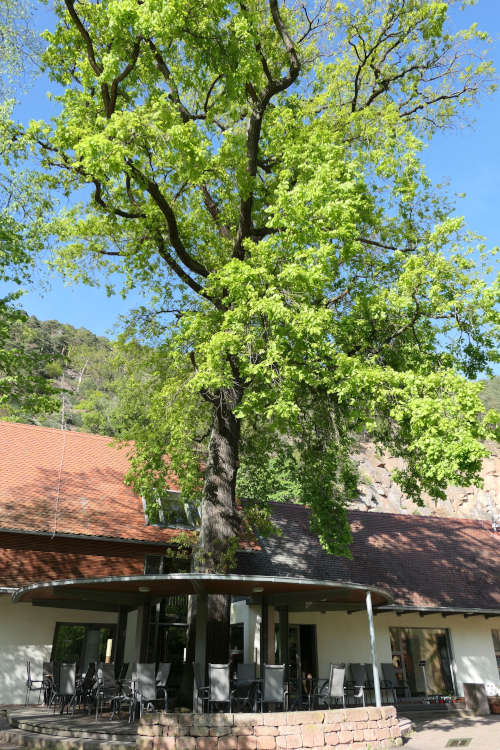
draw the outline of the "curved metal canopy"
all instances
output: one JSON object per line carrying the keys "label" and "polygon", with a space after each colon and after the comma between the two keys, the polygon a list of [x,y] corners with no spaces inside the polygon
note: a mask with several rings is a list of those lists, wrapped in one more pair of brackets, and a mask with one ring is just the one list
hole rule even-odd
{"label": "curved metal canopy", "polygon": [[149,600],[177,594],[224,594],[260,599],[264,594],[271,604],[291,604],[292,608],[312,611],[316,610],[339,609],[357,610],[365,608],[365,593],[370,590],[374,607],[392,603],[393,597],[383,589],[349,581],[333,581],[301,578],[229,574],[173,573],[175,574],[123,576],[62,580],[30,584],[19,589],[13,595],[13,601],[47,605],[75,607],[78,602],[82,608],[87,608],[90,603],[104,610],[114,610],[121,605],[131,608],[139,606]]}

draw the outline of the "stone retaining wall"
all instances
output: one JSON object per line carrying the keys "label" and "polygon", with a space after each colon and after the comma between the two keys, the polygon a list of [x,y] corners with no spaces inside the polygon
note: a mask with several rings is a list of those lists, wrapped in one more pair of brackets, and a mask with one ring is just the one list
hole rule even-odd
{"label": "stone retaining wall", "polygon": [[327,750],[331,747],[337,750],[367,750],[373,748],[386,748],[402,744],[395,706],[385,706],[381,708],[372,707],[329,710],[269,713],[225,713],[203,714],[162,713],[144,714],[138,728],[137,739],[137,750],[295,750],[301,748],[312,750]]}

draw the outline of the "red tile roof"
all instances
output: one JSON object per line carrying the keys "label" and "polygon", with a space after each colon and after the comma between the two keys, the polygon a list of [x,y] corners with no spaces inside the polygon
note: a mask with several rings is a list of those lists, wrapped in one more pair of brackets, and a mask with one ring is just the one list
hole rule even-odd
{"label": "red tile roof", "polygon": [[162,547],[144,544],[128,544],[121,541],[112,542],[85,538],[51,537],[21,533],[0,532],[0,588],[15,588],[36,582],[56,580],[95,577],[141,575],[145,572],[145,554],[162,554]]}
{"label": "red tile roof", "polygon": [[127,449],[112,445],[110,438],[89,434],[0,421],[0,529],[20,531],[78,535],[150,542],[165,542],[178,532],[146,525],[141,499],[122,481],[129,467]]}

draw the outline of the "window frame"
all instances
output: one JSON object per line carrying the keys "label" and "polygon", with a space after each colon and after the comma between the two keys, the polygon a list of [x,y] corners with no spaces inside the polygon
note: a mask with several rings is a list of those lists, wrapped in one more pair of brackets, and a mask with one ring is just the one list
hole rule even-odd
{"label": "window frame", "polygon": [[165,516],[165,511],[162,506],[162,499],[157,497],[158,509],[158,521],[152,521],[148,512],[146,498],[142,498],[143,509],[146,525],[161,528],[170,528],[190,530],[196,529],[199,525],[194,519],[195,514],[199,516],[197,508],[190,503],[182,502],[182,495],[180,491],[174,490],[166,490],[165,497],[177,495],[179,510],[180,512],[182,507],[183,516],[185,520],[182,523],[177,520],[172,521],[168,521]]}

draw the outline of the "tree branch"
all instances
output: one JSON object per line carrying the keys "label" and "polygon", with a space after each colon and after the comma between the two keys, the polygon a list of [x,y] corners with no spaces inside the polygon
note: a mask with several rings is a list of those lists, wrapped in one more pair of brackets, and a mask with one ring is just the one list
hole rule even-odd
{"label": "tree branch", "polygon": [[204,204],[207,210],[216,224],[220,234],[224,239],[231,240],[232,236],[231,231],[229,226],[220,224],[220,211],[218,205],[211,195],[205,183],[201,187]]}
{"label": "tree branch", "polygon": [[377,247],[388,250],[394,251],[398,251],[406,253],[413,252],[416,250],[416,246],[408,246],[404,248],[399,248],[395,246],[387,244],[374,240],[362,237],[358,237],[357,240],[363,244]]}
{"label": "tree branch", "polygon": [[134,213],[125,211],[121,209],[109,207],[102,197],[102,186],[99,180],[93,178],[93,182],[95,186],[95,191],[93,197],[96,203],[108,212],[126,219],[131,219],[146,218],[145,214],[140,212]]}
{"label": "tree branch", "polygon": [[159,235],[157,235],[156,240],[157,249],[159,254],[171,269],[189,288],[197,294],[213,304],[218,310],[225,311],[226,308],[222,305],[220,301],[212,297],[206,293],[201,285],[196,281],[184,270],[167,249],[163,238]]}
{"label": "tree branch", "polygon": [[145,183],[146,189],[162,212],[166,220],[169,234],[170,243],[181,261],[190,271],[206,278],[209,274],[207,268],[190,255],[186,250],[180,236],[177,221],[174,213],[170,205],[161,191],[157,183],[152,179],[146,179]]}
{"label": "tree branch", "polygon": [[103,68],[102,64],[97,62],[93,45],[91,38],[83,23],[74,8],[75,0],[64,0],[69,14],[74,24],[77,28],[86,46],[88,60],[97,77],[102,74]]}
{"label": "tree branch", "polygon": [[[278,7],[277,0],[269,0],[269,6],[274,25],[283,43],[289,58],[289,70],[287,74],[278,79],[268,78],[268,84],[259,98],[259,102],[254,104],[247,128],[247,172],[251,178],[256,177],[258,165],[258,152],[263,118],[267,107],[273,96],[291,86],[299,75],[301,64],[296,48],[282,20]],[[252,236],[253,229],[252,224],[253,194],[251,190],[249,196],[240,201],[239,222],[233,249],[233,257],[243,259],[244,255],[243,243],[245,239]]]}
{"label": "tree branch", "polygon": [[141,40],[137,40],[134,45],[133,48],[130,62],[126,66],[122,72],[114,79],[111,85],[110,96],[110,103],[112,111],[114,112],[118,93],[118,86],[132,71],[134,69],[138,59],[141,45]]}

